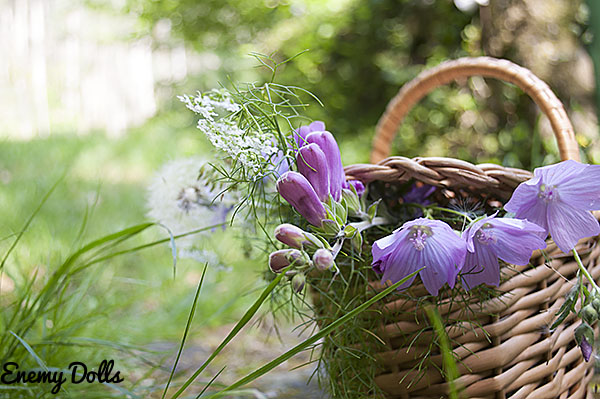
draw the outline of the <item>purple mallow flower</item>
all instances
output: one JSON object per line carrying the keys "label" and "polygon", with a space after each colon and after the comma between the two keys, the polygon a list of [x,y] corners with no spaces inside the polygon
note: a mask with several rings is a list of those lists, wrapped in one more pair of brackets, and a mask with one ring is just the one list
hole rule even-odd
{"label": "purple mallow flower", "polygon": [[354,187],[359,198],[363,195],[365,191],[365,187],[362,181],[358,180],[349,180],[343,182],[342,187],[344,189],[350,189],[351,186]]}
{"label": "purple mallow flower", "polygon": [[506,210],[515,214],[517,218],[526,219],[544,228],[546,232],[550,233],[554,241],[561,250],[566,253],[573,249],[580,239],[600,235],[600,226],[597,220],[589,211],[594,210],[600,210],[600,165],[586,165],[572,160],[568,160],[557,164],[535,169],[533,178],[519,185],[513,194],[510,200],[505,206]]}
{"label": "purple mallow flower", "polygon": [[325,154],[317,144],[309,144],[300,148],[297,157],[297,162],[298,170],[310,183],[316,192],[318,197],[322,202],[326,202],[329,196],[330,188],[330,184],[328,164]]}
{"label": "purple mallow flower", "polygon": [[[425,267],[419,274],[428,292],[432,295],[437,295],[440,288],[446,283],[453,287],[466,255],[466,243],[445,222],[420,218],[406,223],[390,235],[376,241],[372,246],[373,262],[372,266],[376,272],[383,273],[382,282],[390,281],[394,284],[420,268]],[[407,288],[413,281],[414,277],[398,287],[400,289]]]}
{"label": "purple mallow flower", "polygon": [[299,148],[306,144],[306,137],[311,133],[317,131],[325,131],[325,124],[321,121],[315,121],[307,126],[302,126],[295,130],[293,137],[298,147]]}
{"label": "purple mallow flower", "polygon": [[345,181],[345,174],[342,164],[340,151],[337,143],[334,137],[330,132],[324,131],[317,131],[309,134],[306,138],[307,143],[312,144],[316,144],[323,152],[327,162],[327,167],[329,179],[329,191],[335,201],[339,201],[341,198],[342,185]]}
{"label": "purple mallow flower", "polygon": [[464,287],[468,290],[480,284],[499,285],[500,273],[498,258],[515,265],[527,265],[533,251],[547,247],[545,242],[539,235],[544,233],[544,229],[537,225],[526,220],[507,218],[497,218],[493,215],[482,219],[473,223],[463,232],[462,236],[467,245],[467,253],[462,271],[462,279]]}
{"label": "purple mallow flower", "polygon": [[293,206],[295,210],[307,220],[311,224],[315,226],[321,226],[322,220],[326,218],[326,211],[323,205],[319,199],[315,191],[307,179],[299,173],[290,171],[283,174],[277,182],[277,190],[284,199]]}

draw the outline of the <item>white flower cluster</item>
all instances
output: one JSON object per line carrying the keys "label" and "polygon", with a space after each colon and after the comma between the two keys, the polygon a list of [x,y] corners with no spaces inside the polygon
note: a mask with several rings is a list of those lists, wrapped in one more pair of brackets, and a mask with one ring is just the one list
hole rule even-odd
{"label": "white flower cluster", "polygon": [[264,169],[264,165],[272,161],[280,150],[275,146],[276,140],[272,133],[260,131],[256,129],[241,129],[233,116],[243,108],[234,102],[228,91],[213,90],[205,94],[198,92],[197,97],[183,96],[178,97],[188,108],[202,117],[199,121],[197,126],[209,139],[215,147],[225,152],[232,158],[241,163],[247,171],[255,175]]}
{"label": "white flower cluster", "polygon": [[[225,222],[227,214],[235,202],[235,198],[229,194],[220,194],[223,188],[216,180],[215,172],[204,160],[196,158],[189,158],[171,161],[165,164],[161,170],[156,174],[149,187],[147,205],[149,209],[148,216],[165,226],[175,235],[186,233],[213,225]],[[175,243],[182,257],[192,249],[197,248],[201,243],[200,237],[205,237],[212,232],[208,230],[199,234],[195,234],[177,239]]]}

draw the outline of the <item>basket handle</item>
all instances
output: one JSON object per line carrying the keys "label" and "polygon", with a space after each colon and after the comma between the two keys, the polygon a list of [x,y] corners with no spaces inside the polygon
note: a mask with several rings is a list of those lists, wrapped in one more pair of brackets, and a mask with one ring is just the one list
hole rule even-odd
{"label": "basket handle", "polygon": [[519,87],[532,98],[549,119],[557,141],[560,154],[562,160],[572,159],[579,161],[579,149],[572,125],[560,101],[546,84],[529,70],[506,60],[487,57],[477,57],[473,58],[463,58],[444,62],[433,68],[424,71],[411,81],[403,86],[396,96],[388,104],[386,110],[378,122],[374,139],[372,144],[371,163],[377,163],[389,156],[391,143],[404,117],[418,101],[438,86],[444,85],[456,79],[478,76],[495,78],[514,84]]}

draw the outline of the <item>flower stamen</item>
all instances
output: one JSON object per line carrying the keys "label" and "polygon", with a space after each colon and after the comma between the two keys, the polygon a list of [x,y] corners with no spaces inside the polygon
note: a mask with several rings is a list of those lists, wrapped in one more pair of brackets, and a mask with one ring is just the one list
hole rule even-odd
{"label": "flower stamen", "polygon": [[410,229],[412,230],[409,240],[417,251],[422,251],[425,247],[426,239],[432,235],[431,229],[426,226],[414,226]]}

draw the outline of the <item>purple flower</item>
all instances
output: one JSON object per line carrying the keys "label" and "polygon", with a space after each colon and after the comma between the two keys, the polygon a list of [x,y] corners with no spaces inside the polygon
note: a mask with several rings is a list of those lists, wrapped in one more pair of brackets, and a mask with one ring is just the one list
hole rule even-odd
{"label": "purple flower", "polygon": [[499,286],[500,272],[498,258],[515,265],[528,265],[533,250],[547,247],[545,241],[540,237],[540,233],[544,233],[543,228],[526,220],[507,218],[497,218],[493,215],[472,223],[461,235],[467,244],[467,253],[462,271],[462,279],[464,287],[468,290],[485,283],[495,286]]}
{"label": "purple flower", "polygon": [[419,185],[413,184],[409,191],[403,196],[403,201],[406,203],[414,203],[422,205],[428,205],[432,202],[426,199],[436,190],[436,186],[426,185],[428,184]]}
{"label": "purple flower", "polygon": [[343,185],[342,183],[342,188],[345,189],[350,189],[351,186],[353,186],[359,198],[363,195],[365,191],[365,187],[362,181],[358,180],[350,180],[348,181],[344,181]]}
{"label": "purple flower", "polygon": [[579,346],[585,361],[587,362],[590,360],[593,350],[593,349],[592,345],[588,342],[587,341],[585,337],[583,337],[581,342]]}
{"label": "purple flower", "polygon": [[311,224],[315,226],[321,226],[322,220],[326,218],[326,211],[313,188],[307,179],[298,172],[288,171],[281,176],[277,182],[277,190],[284,199],[293,206],[295,210],[307,220]]}
{"label": "purple flower", "polygon": [[329,197],[329,193],[330,189],[329,184],[329,173],[327,161],[325,155],[319,146],[311,143],[300,148],[297,157],[297,162],[298,170],[311,184],[317,194],[318,198],[323,202],[326,202]]}
{"label": "purple flower", "polygon": [[561,250],[566,253],[573,249],[579,239],[594,236],[600,234],[600,225],[593,215],[588,211],[600,209],[600,165],[586,165],[572,160],[568,160],[557,164],[535,169],[533,178],[519,185],[504,209],[515,214],[517,218],[526,219],[544,228],[546,232],[550,233],[554,241]]}
{"label": "purple flower", "polygon": [[[420,268],[425,267],[419,274],[428,292],[432,295],[437,295],[440,288],[446,283],[453,287],[466,255],[466,243],[445,222],[420,218],[406,223],[390,235],[376,241],[372,246],[373,262],[372,266],[376,272],[383,273],[382,282],[391,281],[392,283],[397,282]],[[400,289],[407,288],[413,281],[414,277],[398,287]]]}
{"label": "purple flower", "polygon": [[319,146],[325,155],[327,162],[327,168],[329,172],[329,191],[335,201],[339,201],[341,198],[342,185],[345,181],[345,175],[341,159],[340,151],[337,143],[334,137],[330,132],[325,131],[311,132],[306,138],[307,143],[313,143]]}
{"label": "purple flower", "polygon": [[306,144],[306,137],[311,133],[317,131],[325,131],[325,124],[321,121],[315,121],[307,126],[302,126],[295,130],[293,137],[299,148]]}

